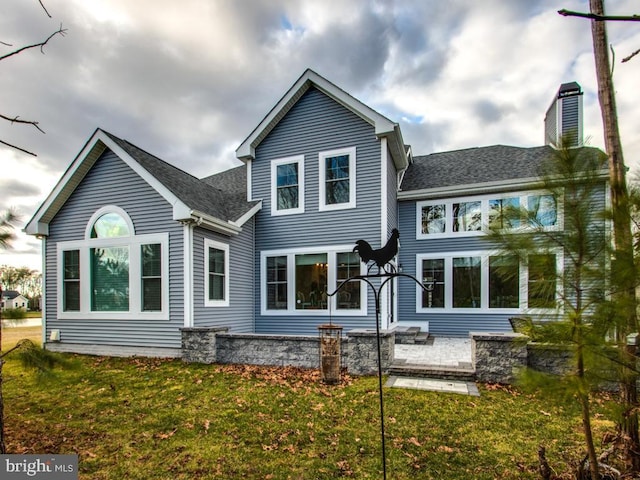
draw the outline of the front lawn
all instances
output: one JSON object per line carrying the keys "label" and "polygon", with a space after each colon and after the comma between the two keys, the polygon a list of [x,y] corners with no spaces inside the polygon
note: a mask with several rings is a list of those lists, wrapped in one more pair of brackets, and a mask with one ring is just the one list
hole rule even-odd
{"label": "front lawn", "polygon": [[[77,368],[59,371],[54,379],[44,381],[25,371],[13,360],[6,365],[4,384],[8,448],[10,453],[78,453],[80,458],[80,478],[88,480],[111,479],[210,479],[214,478],[289,479],[382,478],[377,377],[349,378],[338,387],[320,385],[317,372],[299,369],[185,364],[178,360],[127,359],[75,356]],[[575,406],[558,404],[539,395],[529,396],[510,389],[480,385],[481,397],[398,389],[384,389],[388,479],[537,479],[537,446],[545,444],[551,465],[559,476],[570,471],[572,463],[583,456],[579,412]],[[596,402],[595,427],[597,439],[614,426],[602,416],[606,402]]]}

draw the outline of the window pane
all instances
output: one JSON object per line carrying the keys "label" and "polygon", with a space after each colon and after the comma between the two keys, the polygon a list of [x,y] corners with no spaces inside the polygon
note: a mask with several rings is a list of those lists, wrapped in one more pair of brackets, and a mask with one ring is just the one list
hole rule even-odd
{"label": "window pane", "polygon": [[141,246],[142,268],[142,277],[157,277],[161,276],[161,244],[148,244]]}
{"label": "window pane", "polygon": [[279,257],[268,257],[267,260],[267,309],[287,309],[287,256],[281,256]]}
{"label": "window pane", "polygon": [[446,207],[443,203],[442,205],[431,205],[422,207],[422,233],[424,234],[445,233],[446,213]]}
{"label": "window pane", "polygon": [[281,210],[293,208],[297,208],[299,200],[298,199],[298,163],[278,165],[276,168],[277,176],[277,209]]}
{"label": "window pane", "polygon": [[489,308],[518,308],[520,303],[519,300],[519,263],[517,257],[499,256],[489,257]]}
{"label": "window pane", "polygon": [[489,224],[491,228],[506,229],[520,227],[520,203],[519,198],[502,198],[489,200]]}
{"label": "window pane", "polygon": [[556,283],[557,279],[556,262],[556,256],[552,254],[550,255],[530,255],[528,261],[528,304],[529,308],[554,308],[556,305]]}
{"label": "window pane", "polygon": [[326,177],[325,202],[328,205],[344,203],[349,203],[349,155],[340,155],[342,156],[330,157],[325,158],[325,173]]}
{"label": "window pane", "polygon": [[305,254],[305,255],[295,255],[295,274],[296,296],[296,309],[327,309],[326,297],[327,285],[327,254]]}
{"label": "window pane", "polygon": [[64,273],[64,280],[78,279],[80,278],[79,274],[80,270],[79,255],[79,250],[73,250],[69,251],[63,251]]}
{"label": "window pane", "polygon": [[[345,280],[360,274],[360,257],[355,253],[348,252],[344,253],[337,253],[337,281],[338,285]],[[338,293],[337,306],[338,309],[360,309],[360,281],[351,281],[344,285]]]}
{"label": "window pane", "polygon": [[142,274],[142,311],[162,311],[162,281],[161,276],[162,272],[161,251],[161,244],[147,244],[141,246]]}
{"label": "window pane", "polygon": [[481,308],[480,298],[481,286],[481,261],[480,257],[463,257],[459,258],[453,258],[453,308]]}
{"label": "window pane", "polygon": [[92,227],[91,238],[110,238],[130,236],[130,233],[127,223],[123,217],[116,213],[108,213],[98,218]]}
{"label": "window pane", "polygon": [[225,287],[225,251],[211,247],[208,248],[209,261],[209,287],[208,296],[209,300],[225,300],[226,296]]}
{"label": "window pane", "polygon": [[535,226],[548,227],[557,225],[557,206],[555,197],[552,195],[534,195],[528,197],[528,203],[527,208],[529,213],[529,217]]}
{"label": "window pane", "polygon": [[481,201],[473,201],[475,202],[453,203],[453,231],[456,232],[480,231],[482,226],[481,209]]}
{"label": "window pane", "polygon": [[445,305],[445,289],[444,266],[444,259],[427,259],[422,261],[422,280],[424,287],[422,297],[422,304],[423,308],[443,308]]}
{"label": "window pane", "polygon": [[79,250],[63,251],[63,311],[80,311],[80,271]]}
{"label": "window pane", "polygon": [[143,311],[161,311],[162,309],[161,285],[162,281],[161,278],[142,278],[142,307]]}
{"label": "window pane", "polygon": [[211,247],[209,249],[209,273],[215,273],[224,275],[225,271],[225,251]]}
{"label": "window pane", "polygon": [[224,276],[219,275],[215,274],[211,274],[209,280],[209,300],[225,300],[224,283]]}
{"label": "window pane", "polygon": [[129,311],[129,252],[128,247],[108,247],[106,248],[94,248],[90,249],[91,265],[91,311]]}

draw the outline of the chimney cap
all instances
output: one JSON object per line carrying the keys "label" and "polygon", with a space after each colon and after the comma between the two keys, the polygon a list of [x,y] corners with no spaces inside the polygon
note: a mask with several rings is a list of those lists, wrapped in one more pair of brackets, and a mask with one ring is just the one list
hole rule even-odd
{"label": "chimney cap", "polygon": [[560,87],[558,93],[557,98],[561,98],[569,96],[579,95],[583,94],[581,87],[578,83],[574,81],[575,82],[563,83]]}

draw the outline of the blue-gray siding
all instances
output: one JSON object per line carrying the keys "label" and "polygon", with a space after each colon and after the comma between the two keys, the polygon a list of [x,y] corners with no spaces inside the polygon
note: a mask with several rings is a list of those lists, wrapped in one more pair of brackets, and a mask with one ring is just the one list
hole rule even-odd
{"label": "blue-gray siding", "polygon": [[[194,232],[194,262],[193,266],[194,276],[193,294],[194,300],[194,327],[216,326],[227,327],[234,333],[253,333],[254,323],[253,309],[254,301],[254,218],[243,224],[241,233],[237,236],[229,237],[200,228],[196,228]],[[230,296],[228,307],[204,307],[205,286],[204,275],[205,270],[204,257],[204,242],[205,238],[229,245]]]}
{"label": "blue-gray siding", "polygon": [[[183,326],[183,237],[181,225],[172,219],[172,207],[148,184],[113,153],[107,150],[98,160],[49,225],[46,258],[46,307],[47,339],[52,329],[60,329],[62,342],[72,343],[153,347],[179,347],[181,341],[179,328]],[[169,233],[169,286],[170,320],[133,320],[57,319],[57,280],[59,273],[57,262],[57,242],[83,240],[87,224],[94,212],[107,205],[115,205],[126,211],[133,222],[136,234]],[[82,289],[90,288],[86,281],[81,284]]]}
{"label": "blue-gray siding", "polygon": [[[429,313],[416,313],[416,287],[413,281],[401,278],[399,290],[399,320],[416,324],[424,322],[425,331],[428,323],[429,332],[436,335],[467,336],[469,331],[484,331],[497,332],[510,331],[511,327],[507,319],[518,314],[460,312],[450,313],[439,312]],[[455,238],[416,239],[416,221],[417,210],[415,201],[400,201],[399,206],[399,219],[400,231],[405,234],[401,237],[401,248],[399,256],[399,260],[403,267],[403,272],[417,277],[419,272],[416,272],[416,256],[420,254],[445,253],[471,251],[491,251],[494,247],[480,236]],[[593,221],[599,224],[598,228],[602,228],[602,219],[596,218],[598,214],[605,206],[606,187],[604,183],[593,191],[593,208],[594,216]],[[565,259],[565,268],[567,268],[567,259]]]}
{"label": "blue-gray siding", "polygon": [[[381,228],[381,148],[372,126],[313,87],[304,95],[257,148],[252,170],[253,199],[263,199],[263,209],[258,213],[256,221],[256,331],[260,333],[303,334],[316,334],[318,325],[327,321],[328,317],[308,316],[260,316],[260,252],[266,250],[347,244],[352,245],[360,238],[367,239],[376,248],[380,246]],[[356,146],[357,167],[356,209],[323,212],[319,211],[319,152]],[[295,215],[271,216],[271,194],[270,165],[272,160],[295,155],[304,155],[305,213]],[[358,317],[338,317],[333,320],[347,328],[374,327],[374,315],[373,296],[369,295],[368,318]]]}

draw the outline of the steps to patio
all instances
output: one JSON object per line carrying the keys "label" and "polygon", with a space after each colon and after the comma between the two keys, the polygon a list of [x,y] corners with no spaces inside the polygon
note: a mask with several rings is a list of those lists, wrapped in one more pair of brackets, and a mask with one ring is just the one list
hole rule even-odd
{"label": "steps to patio", "polygon": [[471,343],[469,338],[434,337],[424,332],[420,332],[420,327],[405,327],[396,330],[395,358],[389,370],[390,375],[400,377],[425,378],[465,382],[474,382],[475,374],[471,361]]}

